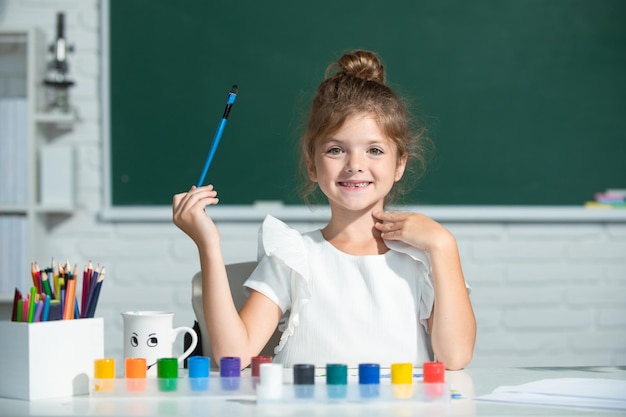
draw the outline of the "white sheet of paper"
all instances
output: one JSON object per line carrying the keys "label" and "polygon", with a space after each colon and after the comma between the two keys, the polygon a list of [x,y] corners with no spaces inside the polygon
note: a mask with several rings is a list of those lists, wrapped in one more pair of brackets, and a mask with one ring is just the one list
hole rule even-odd
{"label": "white sheet of paper", "polygon": [[545,379],[516,386],[502,386],[497,388],[490,394],[476,397],[476,400],[523,403],[532,404],[617,409],[626,411],[626,380],[586,378],[557,378],[555,379]]}

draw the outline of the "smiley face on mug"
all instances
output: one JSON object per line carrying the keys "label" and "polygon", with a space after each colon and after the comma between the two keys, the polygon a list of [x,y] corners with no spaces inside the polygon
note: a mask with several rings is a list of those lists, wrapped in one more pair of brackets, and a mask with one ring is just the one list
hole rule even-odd
{"label": "smiley face on mug", "polygon": [[148,334],[146,340],[140,340],[139,334],[132,332],[130,339],[130,343],[132,347],[137,347],[141,344],[142,346],[153,347],[158,347],[158,337],[156,333],[152,333]]}

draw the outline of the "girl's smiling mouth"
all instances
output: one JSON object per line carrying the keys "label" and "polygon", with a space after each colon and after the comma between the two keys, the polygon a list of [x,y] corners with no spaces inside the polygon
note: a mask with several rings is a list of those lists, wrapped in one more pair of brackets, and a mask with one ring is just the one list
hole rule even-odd
{"label": "girl's smiling mouth", "polygon": [[337,183],[342,187],[351,188],[362,188],[366,187],[372,183],[367,181],[353,182],[347,182],[341,181]]}

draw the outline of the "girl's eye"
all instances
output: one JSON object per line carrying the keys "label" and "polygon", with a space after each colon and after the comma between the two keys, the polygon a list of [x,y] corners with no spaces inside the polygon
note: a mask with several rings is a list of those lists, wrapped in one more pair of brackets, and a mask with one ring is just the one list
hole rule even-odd
{"label": "girl's eye", "polygon": [[374,155],[382,155],[384,152],[379,148],[371,148],[368,152]]}
{"label": "girl's eye", "polygon": [[343,153],[342,152],[341,148],[337,147],[330,147],[326,152],[331,155],[337,155],[341,153]]}

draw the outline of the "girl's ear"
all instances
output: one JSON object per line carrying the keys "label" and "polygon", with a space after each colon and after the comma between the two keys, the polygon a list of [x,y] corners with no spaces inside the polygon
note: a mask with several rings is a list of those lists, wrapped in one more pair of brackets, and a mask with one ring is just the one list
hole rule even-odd
{"label": "girl's ear", "polygon": [[317,182],[317,177],[315,164],[311,157],[306,160],[306,162],[309,179],[313,182]]}
{"label": "girl's ear", "polygon": [[399,181],[402,177],[404,172],[405,171],[408,158],[408,154],[406,154],[399,157],[398,162],[396,167],[395,178],[395,182]]}

